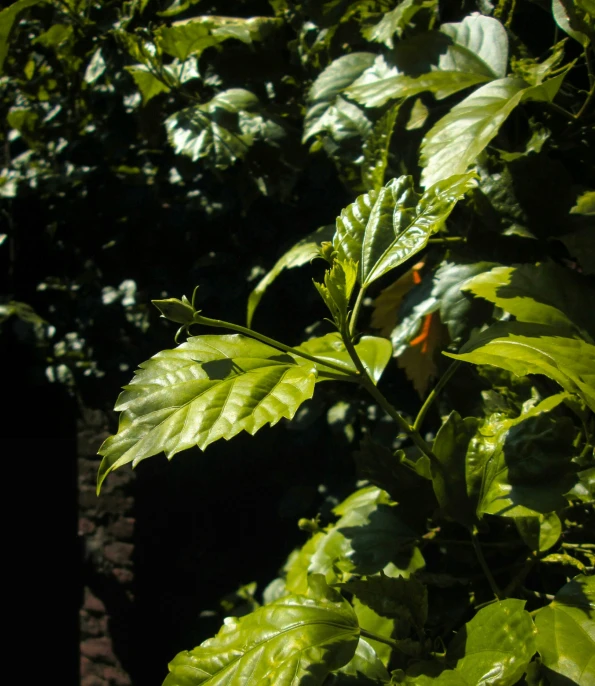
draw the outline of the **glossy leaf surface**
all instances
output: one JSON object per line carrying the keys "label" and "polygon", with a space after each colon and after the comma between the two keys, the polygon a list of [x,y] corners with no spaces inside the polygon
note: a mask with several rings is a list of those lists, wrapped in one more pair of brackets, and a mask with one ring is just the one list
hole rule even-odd
{"label": "glossy leaf surface", "polygon": [[335,237],[333,243],[338,254],[359,264],[359,281],[362,286],[367,286],[420,251],[434,233],[441,229],[459,199],[475,185],[474,176],[470,174],[449,178],[427,190],[421,197],[414,189],[412,177],[404,176],[391,181],[377,193],[373,191],[358,197],[356,201],[342,211],[337,220]]}
{"label": "glossy leaf surface", "polygon": [[568,679],[579,686],[590,686],[595,681],[595,577],[580,575],[561,588],[550,605],[536,612],[535,621],[538,630],[537,637],[537,648],[546,667]]}
{"label": "glossy leaf surface", "polygon": [[376,651],[369,642],[360,637],[356,651],[353,657],[345,666],[333,673],[325,683],[325,686],[352,686],[355,678],[360,686],[371,686],[372,684],[385,683],[389,681],[389,674],[379,657]]}
{"label": "glossy leaf surface", "polygon": [[100,450],[103,459],[98,478],[99,487],[110,471],[128,463],[135,465],[142,460],[165,451],[168,458],[196,444],[203,450],[211,443],[222,438],[228,439],[243,431],[253,434],[265,424],[275,425],[282,417],[292,418],[301,403],[312,396],[316,372],[310,367],[296,364],[293,358],[260,342],[238,335],[210,336],[195,336],[175,349],[163,351],[141,365],[131,383],[120,396],[115,409],[121,412],[118,433],[105,441]]}
{"label": "glossy leaf surface", "polygon": [[[451,357],[476,364],[487,364],[506,369],[519,376],[530,374],[542,374],[554,380],[568,392],[577,393],[595,412],[595,346],[579,339],[556,335],[557,331],[548,327],[527,324],[519,327],[509,324],[493,326],[464,347],[461,354],[444,353]],[[535,335],[520,335],[509,331],[517,331]]]}
{"label": "glossy leaf surface", "polygon": [[164,681],[164,686],[196,686],[200,684],[224,686],[243,686],[250,682],[270,686],[293,686],[298,683],[321,685],[331,670],[340,668],[351,660],[358,646],[359,628],[353,609],[340,595],[328,588],[322,578],[313,578],[310,596],[288,595],[239,619],[229,618],[218,634],[192,650],[179,653],[169,665],[170,673]]}

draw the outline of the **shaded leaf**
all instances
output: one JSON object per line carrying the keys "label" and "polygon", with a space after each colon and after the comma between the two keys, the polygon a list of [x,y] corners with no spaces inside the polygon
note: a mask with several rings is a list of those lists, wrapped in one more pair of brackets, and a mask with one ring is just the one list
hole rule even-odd
{"label": "shaded leaf", "polygon": [[192,686],[200,684],[243,684],[251,682],[272,686],[292,685],[298,683],[322,684],[330,671],[340,668],[351,660],[358,645],[359,629],[356,617],[350,605],[319,578],[314,578],[309,596],[291,595],[285,596],[239,619],[228,618],[218,634],[192,650],[179,653],[169,665],[169,673],[164,682],[164,686]]}
{"label": "shaded leaf", "polygon": [[330,108],[336,105],[337,97],[360,76],[363,71],[374,62],[375,54],[366,52],[355,52],[341,57],[332,62],[318,77],[310,89],[307,101],[307,110],[304,124],[303,143],[329,125],[328,114],[326,121],[324,118]]}
{"label": "shaded leaf", "polygon": [[[346,349],[339,333],[335,332],[321,337],[310,339],[295,348],[301,350],[322,360],[326,360],[345,367],[345,376],[353,376],[357,371]],[[355,347],[364,367],[373,380],[377,383],[390,359],[392,354],[392,348],[389,340],[384,338],[369,336],[362,336]],[[318,374],[318,380],[333,379],[340,378],[340,374],[337,370],[326,367],[319,363],[316,367]],[[296,358],[296,362],[303,363],[308,366],[313,366],[313,362]]]}
{"label": "shaded leaf", "polygon": [[1,11],[0,12],[0,74],[2,73],[4,64],[8,51],[8,44],[11,31],[15,21],[24,10],[46,1],[44,0],[18,0]]}
{"label": "shaded leaf", "polygon": [[343,331],[348,321],[349,302],[357,279],[357,264],[349,259],[345,260],[337,258],[330,269],[325,271],[324,284],[314,281],[314,285],[329,309],[339,331]]}
{"label": "shaded leaf", "polygon": [[581,272],[587,275],[591,275],[595,274],[595,227],[591,226],[586,226],[577,231],[560,236],[560,240],[566,247],[571,256],[577,261]]}
{"label": "shaded leaf", "polygon": [[354,686],[353,679],[357,679],[357,684],[365,685],[381,682],[388,682],[390,677],[386,669],[374,648],[364,639],[360,637],[356,651],[353,657],[347,664],[337,671],[325,682],[325,686]]}
{"label": "shaded leaf", "polygon": [[464,346],[461,354],[444,353],[450,357],[475,364],[487,364],[506,369],[519,376],[530,374],[542,374],[554,380],[568,392],[578,394],[594,412],[595,410],[595,346],[579,339],[566,337],[556,329],[535,324],[505,323],[491,327]]}
{"label": "shaded leaf", "polygon": [[537,629],[537,649],[541,656],[543,664],[550,670],[567,678],[579,686],[592,686],[595,673],[595,622],[593,618],[595,610],[595,577],[578,575],[558,592],[550,605],[539,610],[534,618]]}
{"label": "shaded leaf", "polygon": [[143,65],[138,65],[125,67],[125,68],[132,76],[141,94],[143,100],[143,104],[147,104],[152,98],[161,93],[170,91],[170,86],[165,83],[151,72],[147,66]]}
{"label": "shaded leaf", "polygon": [[404,370],[408,379],[412,382],[414,388],[420,397],[424,398],[431,382],[438,375],[438,368],[435,361],[437,352],[447,345],[450,339],[446,328],[435,313],[425,315],[419,334],[410,341],[408,346],[397,358],[398,367]]}
{"label": "shaded leaf", "polygon": [[490,301],[507,312],[515,316],[518,321],[530,322],[587,331],[595,336],[595,325],[589,311],[595,294],[581,276],[554,263],[547,263],[536,265],[520,265],[516,267],[497,267],[488,272],[480,273],[464,284],[462,289]]}
{"label": "shaded leaf", "polygon": [[115,409],[121,412],[118,433],[105,441],[98,452],[103,458],[98,476],[98,488],[111,471],[132,462],[134,467],[144,459],[165,451],[168,458],[197,444],[203,450],[211,443],[222,438],[228,439],[243,431],[253,434],[265,424],[275,425],[282,417],[292,419],[300,404],[312,396],[316,375],[311,366],[299,365],[289,356],[272,347],[239,335],[193,337],[175,349],[163,351],[141,365],[130,385],[126,386],[118,399]]}
{"label": "shaded leaf", "polygon": [[261,280],[249,296],[247,308],[247,326],[250,327],[256,309],[264,293],[284,269],[289,269],[303,265],[320,256],[320,247],[322,242],[332,240],[335,228],[332,224],[320,228],[302,239],[291,248],[277,261],[273,267]]}
{"label": "shaded leaf", "polygon": [[374,308],[372,312],[370,325],[372,328],[380,330],[381,335],[386,336],[390,335],[397,323],[399,308],[406,294],[417,284],[421,283],[421,277],[418,272],[424,267],[424,262],[419,262],[408,270],[392,284],[383,289],[375,299],[373,303]]}
{"label": "shaded leaf", "polygon": [[515,517],[515,524],[523,540],[531,550],[542,552],[547,550],[554,546],[558,541],[562,532],[562,526],[559,518],[554,512],[549,514],[532,517]]}
{"label": "shaded leaf", "polygon": [[376,123],[373,130],[364,142],[363,149],[364,161],[362,165],[362,180],[366,189],[378,191],[383,187],[385,174],[388,163],[390,145],[399,109],[398,104],[388,109]]}
{"label": "shaded leaf", "polygon": [[478,611],[472,620],[465,624],[450,644],[447,651],[447,660],[468,685],[489,684],[498,684],[498,686],[514,686],[523,675],[536,650],[535,629],[530,614],[524,609],[525,601],[510,599],[491,604]]}
{"label": "shaded leaf", "polygon": [[[359,599],[353,598],[351,602],[357,617],[360,628],[375,635],[390,638],[393,636],[395,623],[393,619],[387,618],[381,616],[368,606],[359,601]],[[383,642],[373,640],[371,646],[383,666],[389,664],[391,653],[391,648]]]}
{"label": "shaded leaf", "polygon": [[359,263],[359,281],[362,286],[367,286],[424,248],[432,234],[440,230],[459,199],[476,184],[472,174],[451,177],[427,190],[421,197],[414,189],[412,176],[404,176],[394,179],[378,192],[372,191],[357,198],[355,202],[341,212],[336,224],[336,232],[333,244],[339,255]]}
{"label": "shaded leaf", "polygon": [[577,14],[575,3],[571,0],[552,0],[552,11],[554,19],[559,28],[572,38],[586,47],[590,42],[587,34],[580,30],[586,28],[580,20]]}

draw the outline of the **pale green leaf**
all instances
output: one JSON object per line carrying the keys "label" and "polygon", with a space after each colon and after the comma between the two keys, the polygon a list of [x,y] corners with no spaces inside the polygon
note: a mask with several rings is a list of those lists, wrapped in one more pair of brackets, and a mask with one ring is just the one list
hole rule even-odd
{"label": "pale green leaf", "polygon": [[530,374],[542,374],[554,380],[568,392],[578,394],[594,412],[595,410],[595,346],[576,338],[570,338],[559,334],[558,330],[538,325],[524,324],[516,327],[514,322],[491,327],[464,346],[460,354],[444,353],[448,356],[475,364],[486,364],[506,369],[519,376]]}
{"label": "pale green leaf", "polygon": [[554,19],[559,28],[572,38],[580,43],[585,47],[589,44],[590,40],[587,34],[580,30],[582,27],[577,14],[574,0],[552,0],[552,11]]}
{"label": "pale green leaf", "polygon": [[156,33],[157,43],[164,52],[183,61],[192,55],[199,56],[204,50],[228,39],[233,38],[248,44],[266,38],[279,24],[279,20],[269,17],[253,17],[248,19],[218,16],[202,16],[174,23],[171,27],[161,27]]}
{"label": "pale green leaf", "polygon": [[558,592],[550,605],[539,610],[534,618],[537,628],[537,647],[544,665],[552,671],[565,677],[578,686],[592,686],[595,682],[595,577],[591,576],[578,575]]}
{"label": "pale green leaf", "polygon": [[331,671],[341,668],[353,658],[359,641],[359,627],[354,611],[346,600],[326,586],[320,578],[314,578],[309,596],[293,595],[285,596],[241,618],[228,618],[218,634],[192,650],[179,653],[169,665],[169,673],[162,686],[196,686],[200,684],[215,686],[239,686],[251,683],[267,686],[294,686],[299,683],[320,686]]}
{"label": "pale green leaf", "polygon": [[581,331],[595,335],[595,323],[590,313],[591,304],[595,296],[595,292],[581,275],[552,262],[535,265],[526,264],[515,267],[496,267],[490,271],[478,274],[462,286],[462,290],[469,291],[493,303],[507,312],[515,316],[518,321],[538,323]]}
{"label": "pale green leaf", "polygon": [[[320,337],[311,339],[294,348],[297,350],[301,350],[323,361],[328,361],[345,368],[345,376],[354,376],[357,372],[356,368],[347,351],[339,333],[335,332]],[[385,338],[370,336],[362,336],[354,347],[364,367],[372,379],[377,383],[381,376],[392,355],[392,347],[390,341]],[[317,381],[341,378],[341,374],[338,370],[327,367],[322,363],[315,365],[318,373]],[[296,357],[296,361],[310,366],[314,363]]]}
{"label": "pale green leaf", "polygon": [[291,248],[277,261],[273,267],[261,280],[250,294],[247,307],[247,326],[250,327],[256,309],[265,292],[285,268],[289,269],[304,265],[320,255],[320,246],[322,242],[332,240],[335,228],[332,224],[320,228],[302,239]]}
{"label": "pale green leaf", "polygon": [[523,540],[531,550],[542,552],[547,550],[554,546],[558,541],[562,532],[562,525],[557,513],[553,512],[548,514],[529,517],[515,517],[515,524]]}
{"label": "pale green leaf", "polygon": [[535,628],[528,612],[524,609],[525,601],[510,599],[491,604],[478,611],[471,621],[467,622],[450,644],[447,651],[447,660],[469,686],[512,686],[519,681],[536,651]]}
{"label": "pale green leaf", "polygon": [[364,70],[371,66],[375,58],[374,53],[362,52],[355,52],[341,57],[332,62],[316,79],[309,91],[307,101],[307,110],[304,123],[303,142],[305,142],[319,131],[324,130],[330,125],[328,112],[329,108],[336,106],[338,96],[360,76]]}
{"label": "pale green leaf", "polygon": [[266,424],[274,425],[283,417],[291,419],[301,404],[312,396],[316,374],[311,366],[299,365],[289,356],[260,342],[238,335],[208,335],[193,337],[175,349],[163,351],[141,365],[134,378],[118,399],[115,409],[121,412],[118,433],[105,441],[98,452],[103,458],[98,477],[98,489],[109,472],[128,463],[136,465],[144,459],[163,452],[169,457],[196,444],[203,450],[211,443],[222,438],[228,439],[243,431],[253,434]]}
{"label": "pale green leaf", "polygon": [[189,7],[199,3],[202,0],[174,0],[170,6],[167,9],[160,12],[157,12],[158,16],[164,17],[168,17],[175,16],[187,10]]}
{"label": "pale green leaf", "polygon": [[424,9],[436,10],[437,6],[437,0],[402,0],[394,10],[385,13],[379,23],[362,31],[363,36],[368,40],[381,43],[392,49],[394,46],[394,38],[395,34],[400,38],[406,28],[410,25],[412,20],[419,10]]}
{"label": "pale green leaf", "polygon": [[132,76],[141,94],[143,102],[146,105],[152,98],[161,93],[170,92],[170,87],[151,72],[147,66],[142,65],[124,67]]}
{"label": "pale green leaf", "polygon": [[425,247],[431,235],[441,229],[459,199],[475,185],[474,175],[469,174],[447,179],[426,191],[421,198],[414,188],[412,177],[406,176],[394,179],[378,192],[372,191],[357,198],[355,202],[341,212],[336,224],[337,230],[333,243],[340,256],[359,263],[359,281],[362,286],[366,286],[401,264]]}
{"label": "pale green leaf", "polygon": [[100,47],[93,54],[86,68],[83,80],[87,83],[92,84],[105,72],[106,64]]}
{"label": "pale green leaf", "polygon": [[3,67],[8,51],[8,46],[10,34],[13,26],[20,13],[26,9],[35,5],[45,2],[45,0],[19,0],[0,11],[0,75],[3,71]]}
{"label": "pale green leaf", "polygon": [[587,191],[579,196],[575,204],[570,211],[571,214],[574,214],[590,216],[595,216],[595,191]]}
{"label": "pale green leaf", "polygon": [[424,104],[421,98],[417,98],[415,101],[410,113],[408,122],[405,126],[406,130],[416,130],[423,127],[429,115],[429,110]]}
{"label": "pale green leaf", "polygon": [[[375,635],[387,638],[391,638],[393,634],[396,620],[381,616],[368,606],[362,603],[358,598],[354,598],[351,602],[357,617],[360,628]],[[379,659],[383,666],[389,664],[391,653],[391,647],[379,641],[373,641],[371,646]]]}
{"label": "pale green leaf", "polygon": [[348,315],[350,299],[357,280],[357,264],[348,258],[344,260],[337,258],[330,269],[326,270],[323,284],[314,281],[314,285],[327,305],[339,331],[343,331],[348,322]]}

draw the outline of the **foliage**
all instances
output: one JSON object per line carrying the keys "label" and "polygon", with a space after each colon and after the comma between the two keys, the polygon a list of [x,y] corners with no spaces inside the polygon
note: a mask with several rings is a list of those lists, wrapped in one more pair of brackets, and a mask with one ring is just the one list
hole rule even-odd
{"label": "foliage", "polygon": [[[127,78],[129,107],[151,115],[183,181],[240,194],[243,214],[274,198],[287,216],[305,200],[300,187],[316,165],[326,165],[345,190],[342,198],[330,195],[286,252],[269,256],[271,267],[247,298],[247,326],[205,316],[208,297],[154,299],[162,318],[175,322],[187,340],[144,361],[117,401],[120,427],[103,445],[97,490],[113,470],[164,453],[170,458],[181,451],[296,418],[312,397],[328,409],[328,420],[342,426],[361,478],[331,511],[299,524],[311,537],[292,554],[250,613],[226,619],[220,633],[172,660],[166,685],[263,683],[288,684],[592,684],[595,678],[594,549],[588,535],[595,522],[595,325],[593,317],[593,125],[595,13],[592,2],[514,3],[365,0],[323,2],[272,0],[256,17],[224,16],[221,10],[178,1],[149,18],[150,2],[103,9],[91,3],[38,6],[20,1],[1,14],[0,53],[19,31],[32,31],[36,39],[6,55],[9,136],[27,147],[3,172],[5,196],[54,182],[72,142],[56,146],[55,129],[84,132],[98,92]],[[325,313],[286,344],[251,327],[257,315],[264,318],[272,284],[297,267],[311,271],[319,301],[305,309]],[[400,396],[408,378],[423,400],[411,417]],[[135,171],[147,186],[164,183],[164,172],[148,163]],[[104,35],[93,34],[95,15],[111,11],[116,17]],[[81,164],[67,175],[84,188],[90,171]],[[12,294],[7,313],[33,312]],[[62,65],[66,85],[56,85],[52,60]],[[85,64],[84,88],[70,86]],[[235,332],[217,335],[198,332],[203,326]],[[60,109],[54,113],[51,92],[60,89]],[[125,155],[114,174],[130,173]],[[207,199],[204,214],[216,212]]]}

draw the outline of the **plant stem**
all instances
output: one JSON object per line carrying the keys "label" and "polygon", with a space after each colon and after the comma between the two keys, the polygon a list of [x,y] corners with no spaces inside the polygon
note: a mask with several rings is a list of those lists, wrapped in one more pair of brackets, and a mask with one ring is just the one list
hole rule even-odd
{"label": "plant stem", "polygon": [[576,549],[595,550],[595,544],[583,543],[578,544],[568,543],[562,543],[562,547],[572,549]]}
{"label": "plant stem", "polygon": [[499,601],[503,596],[487,564],[477,537],[477,531],[475,527],[471,533],[471,540],[478,560],[486,578],[494,594]]}
{"label": "plant stem", "polygon": [[444,244],[451,243],[466,242],[468,238],[464,237],[445,237],[443,238],[436,238],[428,240],[428,244]]}
{"label": "plant stem", "polygon": [[364,637],[387,645],[394,649],[398,650],[399,652],[404,653],[404,652],[395,640],[375,634],[364,629],[360,627],[360,635]]}
{"label": "plant stem", "polygon": [[428,410],[434,401],[460,365],[462,361],[458,360],[454,360],[450,365],[438,382],[434,388],[427,397],[418,413],[413,425],[414,430],[419,431]]}
{"label": "plant stem", "polygon": [[353,337],[356,329],[356,324],[365,295],[367,288],[366,286],[362,286],[358,294],[350,320],[350,324],[349,333],[351,337]]}
{"label": "plant stem", "polygon": [[524,563],[523,566],[513,578],[504,590],[505,597],[512,595],[518,587],[522,585],[532,569],[538,561],[538,557],[535,553],[531,553]]}
{"label": "plant stem", "polygon": [[370,394],[382,408],[397,424],[402,431],[407,434],[424,455],[425,455],[437,466],[441,465],[428,444],[422,437],[396,410],[379,390],[369,375],[363,364],[347,331],[343,331],[342,336],[345,346],[359,374],[359,382]]}
{"label": "plant stem", "polygon": [[266,344],[288,353],[301,357],[310,361],[333,369],[340,372],[345,381],[350,377],[352,378],[358,375],[351,373],[344,367],[327,360],[323,360],[302,351],[298,350],[250,329],[245,327],[221,320],[209,318],[198,314],[195,319],[194,323],[217,328],[224,328],[236,331],[249,337],[257,339]]}

